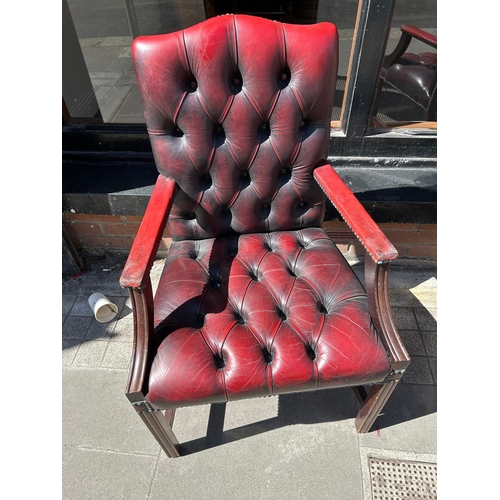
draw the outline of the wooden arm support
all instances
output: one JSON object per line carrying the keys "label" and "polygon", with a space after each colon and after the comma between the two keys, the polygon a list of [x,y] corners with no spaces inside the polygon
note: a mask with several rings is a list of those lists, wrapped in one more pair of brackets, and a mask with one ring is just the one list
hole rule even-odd
{"label": "wooden arm support", "polygon": [[134,321],[134,336],[133,351],[126,391],[127,398],[133,403],[144,401],[146,395],[148,391],[147,386],[147,380],[149,379],[148,366],[149,355],[150,357],[153,326],[153,296],[151,282],[148,275],[144,288],[129,288]]}
{"label": "wooden arm support", "polygon": [[129,289],[132,307],[134,314],[134,339],[133,354],[126,392],[127,396],[132,403],[140,403],[144,401],[147,391],[148,369],[148,360],[151,348],[151,333],[153,329],[153,295],[150,277],[150,271],[162,237],[168,216],[172,206],[177,184],[171,179],[159,174],[139,229],[134,241],[120,279],[121,286]]}
{"label": "wooden arm support", "polygon": [[134,241],[129,255],[121,276],[120,281],[121,286],[125,288],[144,288],[147,282],[154,258],[156,254],[161,240],[168,216],[172,206],[176,187],[175,181],[162,175],[159,175],[139,229]]}
{"label": "wooden arm support", "polygon": [[335,171],[330,164],[324,162],[314,170],[313,174],[316,180],[345,221],[355,234],[359,240],[376,263],[382,263],[397,259],[398,252],[364,208],[345,183]]}
{"label": "wooden arm support", "polygon": [[437,36],[434,35],[415,26],[411,25],[402,25],[401,28],[402,33],[414,38],[432,47],[437,48]]}
{"label": "wooden arm support", "polygon": [[407,49],[411,42],[412,38],[414,38],[432,47],[437,48],[437,37],[419,28],[412,25],[403,25],[401,28],[401,37],[396,47],[391,54],[384,57],[383,67],[386,69],[393,64],[396,60],[400,58]]}
{"label": "wooden arm support", "polygon": [[400,378],[402,373],[410,363],[410,358],[398,333],[392,314],[390,305],[388,281],[389,269],[389,263],[377,264],[369,255],[365,259],[365,285],[369,302],[370,309],[370,313],[376,329],[380,336],[383,342],[391,362],[392,372],[391,376],[396,379]]}

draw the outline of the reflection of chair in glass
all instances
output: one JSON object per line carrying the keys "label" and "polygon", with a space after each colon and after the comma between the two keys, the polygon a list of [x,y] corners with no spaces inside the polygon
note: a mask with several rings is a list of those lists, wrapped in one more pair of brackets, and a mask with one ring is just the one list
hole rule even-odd
{"label": "reflection of chair in glass", "polygon": [[[139,90],[159,176],[120,280],[130,291],[135,327],[134,351],[126,395],[168,456],[179,456],[180,446],[172,430],[174,410],[182,407],[327,388],[352,386],[362,405],[355,423],[358,432],[368,432],[410,361],[394,325],[388,298],[388,266],[398,253],[326,160],[329,145],[330,123],[338,59],[338,35],[334,24],[292,25],[246,15],[218,16],[176,33],[134,39],[133,54]],[[326,193],[366,248],[365,288],[321,226],[325,212]],[[149,272],[167,221],[173,240],[154,297]]]}
{"label": "reflection of chair in glass", "polygon": [[401,27],[402,34],[397,46],[392,53],[386,56],[384,60],[378,97],[378,112],[402,121],[437,121],[437,54],[433,52],[425,52],[417,54],[405,52],[413,39],[418,40],[432,47],[437,49],[437,37],[423,30],[411,25],[405,25]]}

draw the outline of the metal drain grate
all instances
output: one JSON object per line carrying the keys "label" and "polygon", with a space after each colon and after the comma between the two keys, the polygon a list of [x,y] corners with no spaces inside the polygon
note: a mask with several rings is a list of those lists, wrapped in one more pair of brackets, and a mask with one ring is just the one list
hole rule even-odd
{"label": "metal drain grate", "polygon": [[396,460],[369,458],[372,493],[373,500],[437,500],[437,465],[432,463]]}

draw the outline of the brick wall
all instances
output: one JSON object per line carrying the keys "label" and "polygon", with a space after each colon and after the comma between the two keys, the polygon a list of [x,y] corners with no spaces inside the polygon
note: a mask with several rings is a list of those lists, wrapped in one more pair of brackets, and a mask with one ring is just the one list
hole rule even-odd
{"label": "brick wall", "polygon": [[[121,216],[63,213],[63,224],[76,249],[91,251],[108,250],[106,251],[125,253],[130,249],[141,220],[142,216]],[[436,224],[398,223],[383,223],[379,225],[403,258],[437,259],[437,231]],[[340,221],[327,221],[322,225],[326,232],[335,242],[344,255],[351,257],[364,255],[364,250],[347,225]],[[159,250],[159,255],[165,254],[171,241],[166,231]]]}

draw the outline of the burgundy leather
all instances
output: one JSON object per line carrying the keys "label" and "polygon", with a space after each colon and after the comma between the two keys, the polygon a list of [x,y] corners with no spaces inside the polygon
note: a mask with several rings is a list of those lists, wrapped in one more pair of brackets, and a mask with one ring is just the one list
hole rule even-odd
{"label": "burgundy leather", "polygon": [[371,323],[366,293],[342,255],[321,228],[308,228],[303,230],[241,235],[232,237],[173,242],[155,298],[156,342],[159,346],[150,374],[148,400],[158,408],[167,408],[347,385],[357,385],[384,380],[390,369],[388,357]]}
{"label": "burgundy leather", "polygon": [[437,54],[428,52],[420,54],[406,53],[394,64],[387,69],[386,80],[406,94],[411,100],[420,105],[427,110],[433,98],[437,80]]}
{"label": "burgundy leather", "polygon": [[168,222],[168,228],[174,240],[207,238],[231,234],[293,229],[321,224],[325,210],[325,195],[312,179],[313,167],[327,155],[330,131],[330,121],[338,59],[338,35],[335,26],[329,23],[310,25],[288,25],[257,17],[226,15],[211,19],[176,33],[134,39],[133,53],[139,89],[157,167],[161,173],[175,180],[179,187]]}
{"label": "burgundy leather", "polygon": [[149,278],[150,271],[159,246],[160,240],[163,235],[166,220],[171,208],[176,187],[175,183],[172,179],[159,175],[140,226],[135,238],[127,260],[120,278],[120,283],[122,287],[126,287],[143,288]]}
{"label": "burgundy leather", "polygon": [[[159,174],[176,182],[175,197],[173,186],[165,190],[165,205],[172,206],[167,225],[174,239],[154,299],[154,333],[147,399],[155,408],[167,408],[314,389],[382,381],[390,370],[390,362],[370,319],[367,295],[344,258],[319,225],[323,222],[326,196],[312,175],[316,166],[323,164],[327,155],[338,58],[338,34],[333,24],[287,25],[256,17],[227,15],[214,18],[180,32],[136,39],[132,47],[137,79]],[[151,218],[154,228],[165,212]]]}
{"label": "burgundy leather", "polygon": [[397,259],[398,253],[396,249],[366,211],[359,201],[336,172],[333,169],[329,163],[325,162],[314,169],[314,177],[320,185],[346,222],[375,262],[381,263]]}
{"label": "burgundy leather", "polygon": [[437,49],[437,36],[434,35],[413,25],[401,25],[401,31],[409,35],[414,38],[419,40]]}

